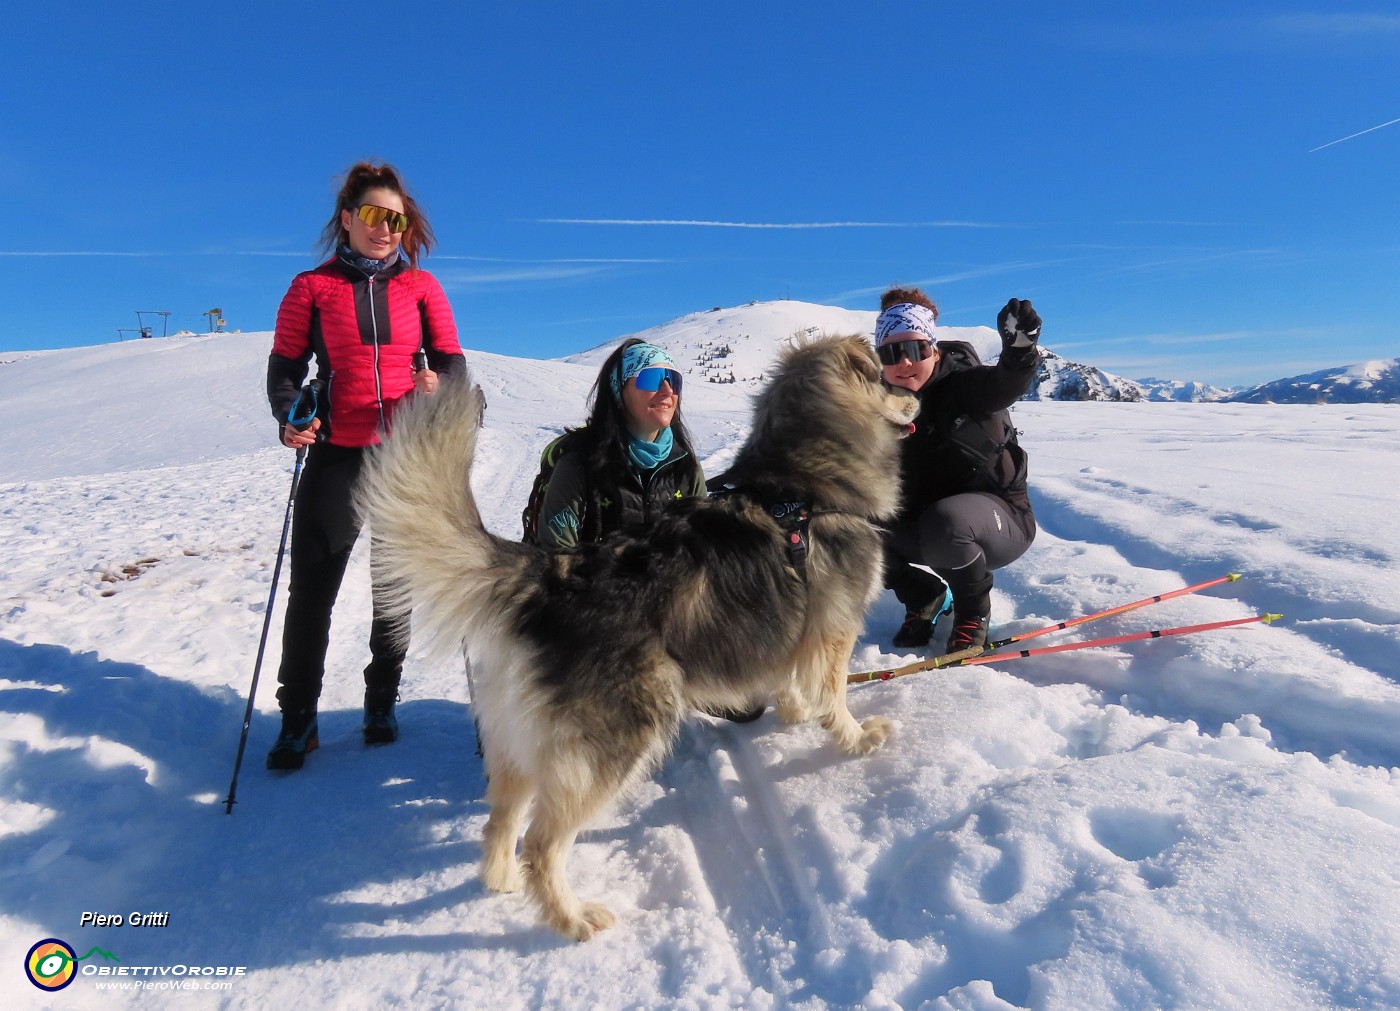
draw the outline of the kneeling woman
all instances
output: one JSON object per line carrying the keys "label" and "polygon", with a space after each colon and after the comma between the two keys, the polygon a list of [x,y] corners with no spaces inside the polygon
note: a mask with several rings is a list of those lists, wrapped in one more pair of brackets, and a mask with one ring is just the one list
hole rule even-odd
{"label": "kneeling woman", "polygon": [[[993,571],[1015,561],[1028,549],[1037,531],[1027,490],[1026,461],[1007,409],[1027,392],[1037,372],[1040,319],[1029,301],[1012,299],[997,317],[1003,349],[996,365],[982,365],[968,343],[938,339],[936,306],[919,289],[892,289],[883,296],[875,334],[885,382],[917,392],[922,404],[915,431],[902,445],[903,507],[887,538],[885,583],[906,607],[906,617],[892,644],[901,648],[924,646],[931,640],[933,621],[952,591],[953,625],[945,653],[987,645]],[[915,564],[932,568],[935,577]]]}

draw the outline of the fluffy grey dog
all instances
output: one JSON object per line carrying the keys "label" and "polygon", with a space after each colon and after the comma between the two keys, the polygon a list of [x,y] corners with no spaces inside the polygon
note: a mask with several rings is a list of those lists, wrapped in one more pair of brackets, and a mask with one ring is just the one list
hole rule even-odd
{"label": "fluffy grey dog", "polygon": [[[567,852],[579,831],[608,803],[664,756],[688,711],[743,708],[776,696],[781,719],[818,721],[848,754],[871,753],[888,739],[890,723],[880,716],[858,724],[846,707],[846,673],[867,607],[881,589],[882,539],[874,524],[893,516],[899,502],[898,445],[919,410],[913,394],[883,385],[874,352],[862,337],[818,339],[789,349],[756,402],[752,432],[723,481],[737,490],[720,498],[678,501],[651,527],[564,555],[496,536],[484,530],[470,483],[482,394],[471,382],[445,383],[436,394],[406,404],[364,474],[357,502],[376,539],[376,580],[392,587],[398,613],[411,611],[415,636],[441,657],[467,645],[475,675],[475,708],[485,752],[490,816],[484,832],[482,870],[485,884],[496,891],[528,890],[550,925],[570,938],[585,940],[615,920],[604,906],[579,901],[564,875]],[[794,552],[793,526],[781,522],[794,505],[807,516],[805,566]],[[515,848],[525,827],[520,860]]]}

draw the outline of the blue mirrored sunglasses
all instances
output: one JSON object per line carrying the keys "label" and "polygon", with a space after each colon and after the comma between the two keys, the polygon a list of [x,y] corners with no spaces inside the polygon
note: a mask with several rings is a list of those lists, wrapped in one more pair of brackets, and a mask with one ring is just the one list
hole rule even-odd
{"label": "blue mirrored sunglasses", "polygon": [[655,392],[659,389],[663,381],[668,382],[673,393],[679,395],[681,391],[682,381],[681,375],[676,369],[660,367],[649,367],[641,370],[635,375],[636,386],[640,391]]}

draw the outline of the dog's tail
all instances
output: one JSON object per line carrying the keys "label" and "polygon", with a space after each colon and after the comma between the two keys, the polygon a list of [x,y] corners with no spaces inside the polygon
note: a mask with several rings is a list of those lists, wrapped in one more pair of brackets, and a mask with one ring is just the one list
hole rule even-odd
{"label": "dog's tail", "polygon": [[434,395],[412,397],[395,412],[391,436],[368,455],[354,501],[360,516],[370,529],[372,570],[382,603],[404,631],[411,610],[414,638],[435,658],[442,661],[478,628],[498,617],[488,605],[493,580],[487,572],[504,564],[520,547],[486,532],[469,482],[484,403],[482,392],[469,378],[445,378]]}

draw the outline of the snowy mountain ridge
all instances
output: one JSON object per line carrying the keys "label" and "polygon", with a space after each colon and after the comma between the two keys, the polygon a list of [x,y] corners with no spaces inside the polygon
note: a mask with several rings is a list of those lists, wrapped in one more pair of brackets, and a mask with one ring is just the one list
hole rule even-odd
{"label": "snowy mountain ridge", "polygon": [[[668,349],[692,384],[734,385],[751,393],[761,385],[778,349],[794,338],[857,333],[871,337],[878,313],[791,300],[778,300],[696,312],[629,334]],[[1199,382],[1156,378],[1130,379],[1066,358],[1053,350],[1053,340],[1042,344],[1042,357],[1036,378],[1024,401],[1307,403],[1400,403],[1400,358],[1337,367],[1245,388],[1225,388]],[[943,338],[969,342],[985,363],[995,362],[1001,351],[997,332],[989,326],[956,327],[939,327]],[[597,367],[621,340],[621,336],[590,349],[562,357],[558,361]],[[71,354],[83,349],[55,351],[0,352],[0,366],[42,355]],[[102,347],[134,349],[117,355],[136,355],[149,341],[131,341]],[[155,341],[206,339],[218,335],[185,333]],[[269,333],[248,332],[237,337],[270,344]]]}
{"label": "snowy mountain ridge", "polygon": [[1193,381],[1169,380],[1157,378],[1142,378],[1135,381],[1142,390],[1144,400],[1155,402],[1175,402],[1182,403],[1219,402],[1240,391],[1241,387],[1220,387]]}
{"label": "snowy mountain ridge", "polygon": [[[872,310],[853,310],[793,300],[778,300],[692,313],[630,335],[668,349],[693,383],[734,384],[753,390],[761,383],[778,348],[795,337],[857,333],[872,336],[878,313]],[[1398,361],[1349,366],[1291,380],[1284,379],[1247,390],[1220,387],[1193,381],[1125,378],[1055,353],[1052,340],[1042,343],[1042,358],[1034,384],[1024,399],[1030,401],[1173,402],[1349,402],[1398,402]],[[1000,353],[1000,339],[992,326],[939,327],[944,338],[971,343],[985,363],[995,362]],[[561,360],[598,366],[615,346],[620,338]]]}
{"label": "snowy mountain ridge", "polygon": [[1240,403],[1319,404],[1400,403],[1400,358],[1367,362],[1322,370],[1294,377],[1276,380],[1234,394],[1226,398],[1229,402]]}
{"label": "snowy mountain ridge", "polygon": [[[756,390],[780,346],[795,338],[851,334],[872,336],[878,313],[872,310],[853,310],[792,300],[777,300],[690,314],[631,335],[667,349],[685,373],[707,383],[740,384]],[[1027,400],[1098,401],[1136,401],[1144,399],[1136,383],[1046,352]],[[959,327],[939,326],[940,338],[971,343],[984,363],[996,362],[1002,346],[994,328],[986,326]],[[598,365],[617,344],[615,340],[563,360]]]}

